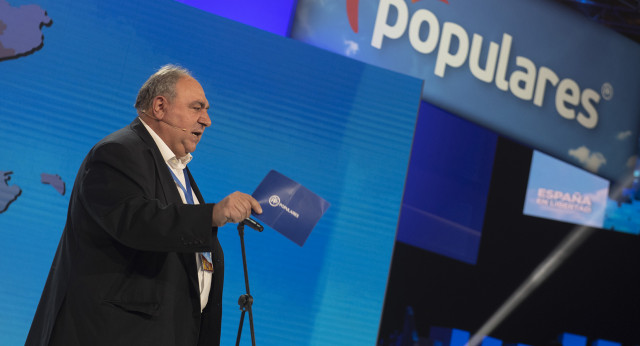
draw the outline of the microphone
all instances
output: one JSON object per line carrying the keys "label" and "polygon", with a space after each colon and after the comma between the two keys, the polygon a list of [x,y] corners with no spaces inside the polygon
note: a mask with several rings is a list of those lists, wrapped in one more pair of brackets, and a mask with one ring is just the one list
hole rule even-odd
{"label": "microphone", "polygon": [[181,131],[185,132],[188,130],[185,128],[180,128],[167,122],[164,120],[158,120],[162,122],[163,122],[173,128],[179,130],[183,130]]}
{"label": "microphone", "polygon": [[259,223],[253,219],[251,218],[246,218],[240,223],[243,224],[244,224],[255,230],[259,232],[262,232],[264,229],[264,227]]}
{"label": "microphone", "polygon": [[163,119],[159,119],[150,115],[143,111],[141,113],[146,116],[160,122],[163,122],[173,128],[185,132],[188,130],[185,128],[181,128],[169,123]]}

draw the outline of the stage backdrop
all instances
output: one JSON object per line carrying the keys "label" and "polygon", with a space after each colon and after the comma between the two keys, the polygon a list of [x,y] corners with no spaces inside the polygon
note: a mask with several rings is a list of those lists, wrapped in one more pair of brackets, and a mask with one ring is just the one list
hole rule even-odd
{"label": "stage backdrop", "polygon": [[640,44],[551,0],[525,0],[513,1],[491,0],[476,1],[400,0],[347,0],[333,1],[299,0],[291,34],[293,38],[372,64],[417,77],[425,80],[423,99],[437,106],[553,156],[614,181],[634,168],[640,124],[640,64]]}
{"label": "stage backdrop", "polygon": [[[375,345],[422,84],[421,80],[374,67],[288,39],[209,14],[176,1],[57,1],[33,0],[38,4],[22,7],[26,2],[0,0],[1,41],[0,77],[0,212],[0,345],[23,345],[64,225],[71,186],[84,155],[101,137],[128,124],[135,116],[133,105],[138,88],[155,69],[166,63],[179,63],[192,70],[203,86],[211,103],[212,128],[208,129],[190,166],[207,201],[215,201],[236,190],[251,192],[271,168],[277,170],[308,187],[332,204],[302,248],[269,228],[261,234],[248,230],[246,238],[257,340],[260,345]],[[223,303],[224,311],[222,345],[234,343],[240,314],[236,300],[244,291],[239,242],[235,226],[225,226],[219,234],[225,251],[227,267]],[[250,343],[247,324],[242,344]]]}

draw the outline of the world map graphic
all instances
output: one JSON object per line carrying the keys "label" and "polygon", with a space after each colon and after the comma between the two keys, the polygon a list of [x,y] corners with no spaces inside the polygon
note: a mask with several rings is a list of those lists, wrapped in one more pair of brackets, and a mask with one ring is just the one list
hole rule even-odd
{"label": "world map graphic", "polygon": [[36,5],[25,5],[17,7],[13,7],[5,0],[0,0],[0,61],[8,59],[16,58],[31,54],[43,47],[44,38],[41,30],[43,26],[51,26],[52,20],[40,6]]}
{"label": "world map graphic", "polygon": [[[44,37],[42,31],[42,26],[51,26],[52,20],[40,6],[31,4],[17,7],[12,7],[7,0],[0,0],[0,61],[23,57],[31,54],[42,48],[44,43]],[[13,172],[0,170],[0,213],[5,212],[12,203],[18,199],[23,190],[17,185],[9,185],[9,181]],[[41,183],[50,185],[61,195],[65,195],[65,183],[57,174],[41,173]]]}

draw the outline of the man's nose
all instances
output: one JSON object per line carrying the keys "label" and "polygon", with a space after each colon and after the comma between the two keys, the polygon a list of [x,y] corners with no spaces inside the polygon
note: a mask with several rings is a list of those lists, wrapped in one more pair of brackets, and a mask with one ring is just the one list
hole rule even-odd
{"label": "man's nose", "polygon": [[211,120],[208,114],[208,111],[205,110],[203,115],[200,117],[198,122],[204,126],[205,127],[209,127],[211,124]]}

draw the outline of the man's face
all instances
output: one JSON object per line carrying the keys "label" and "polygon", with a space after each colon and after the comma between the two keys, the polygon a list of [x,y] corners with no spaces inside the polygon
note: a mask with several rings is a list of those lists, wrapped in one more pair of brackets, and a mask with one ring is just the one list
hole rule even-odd
{"label": "man's face", "polygon": [[202,137],[205,127],[211,126],[211,121],[208,115],[209,104],[206,98],[202,87],[196,80],[190,77],[183,77],[176,84],[176,95],[172,101],[165,99],[166,103],[163,109],[163,117],[161,122],[165,122],[161,137],[177,157],[182,157],[189,153],[194,152],[198,143]]}

